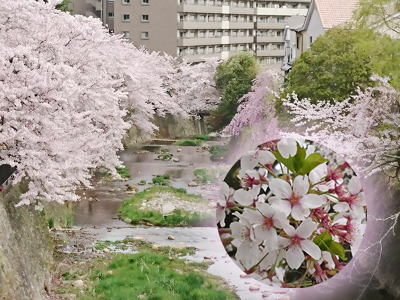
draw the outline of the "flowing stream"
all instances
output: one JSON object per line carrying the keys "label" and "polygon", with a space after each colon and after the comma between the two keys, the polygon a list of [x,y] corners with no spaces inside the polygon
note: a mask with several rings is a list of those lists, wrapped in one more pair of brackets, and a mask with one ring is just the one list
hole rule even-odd
{"label": "flowing stream", "polygon": [[[151,226],[135,226],[127,224],[118,219],[118,209],[122,201],[132,195],[126,193],[126,184],[137,184],[142,180],[151,181],[154,174],[170,174],[170,185],[176,188],[186,188],[188,193],[200,194],[209,201],[215,203],[219,189],[219,185],[204,185],[190,188],[187,184],[195,179],[193,172],[196,168],[206,168],[219,167],[219,164],[213,163],[210,159],[210,153],[200,147],[181,147],[170,145],[150,145],[135,149],[124,150],[120,155],[121,159],[130,172],[131,178],[127,181],[118,181],[96,184],[93,189],[85,192],[87,199],[91,197],[93,201],[83,200],[74,205],[74,226],[82,227],[81,232],[92,237],[92,241],[101,240],[108,240],[113,241],[122,240],[128,237],[134,238],[139,237],[147,241],[164,246],[169,246],[183,242],[188,247],[194,247],[198,249],[194,256],[187,256],[183,259],[201,262],[206,257],[210,257],[214,262],[208,269],[209,273],[223,277],[236,291],[239,297],[244,300],[261,299],[289,299],[287,290],[275,288],[260,284],[260,290],[252,291],[248,288],[258,282],[252,278],[244,278],[240,276],[242,272],[230,258],[227,254],[220,240],[217,227],[207,228],[184,228],[180,227],[174,228],[163,228]],[[158,153],[161,149],[167,149],[173,154],[173,158],[178,158],[179,162],[156,160]],[[151,185],[138,185],[140,192]],[[168,235],[174,236],[176,240],[167,240]],[[147,153],[137,153],[146,149]]]}

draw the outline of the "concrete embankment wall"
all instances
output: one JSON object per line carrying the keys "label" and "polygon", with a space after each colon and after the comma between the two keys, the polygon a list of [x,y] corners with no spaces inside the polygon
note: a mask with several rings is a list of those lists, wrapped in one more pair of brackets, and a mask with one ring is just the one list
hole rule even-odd
{"label": "concrete embankment wall", "polygon": [[153,136],[149,136],[145,137],[141,131],[134,126],[129,130],[127,136],[123,140],[125,147],[128,148],[137,144],[143,143],[149,140],[154,139],[178,139],[191,138],[195,135],[200,134],[205,134],[204,120],[198,120],[191,117],[187,118],[184,118],[180,116],[174,116],[170,114],[166,114],[164,117],[158,116],[154,116],[153,122],[159,129],[155,131]]}
{"label": "concrete embankment wall", "polygon": [[33,205],[29,206],[15,207],[15,204],[19,202],[19,197],[27,188],[27,184],[19,184],[15,186],[8,186],[4,191],[0,192],[0,299],[9,300],[46,300],[46,291],[49,287],[50,273],[53,260],[53,242],[47,224],[50,217],[54,218],[55,224],[59,224],[62,219],[67,217],[66,211],[70,211],[70,205],[65,206],[55,203],[45,203],[45,210],[41,212],[34,209]]}

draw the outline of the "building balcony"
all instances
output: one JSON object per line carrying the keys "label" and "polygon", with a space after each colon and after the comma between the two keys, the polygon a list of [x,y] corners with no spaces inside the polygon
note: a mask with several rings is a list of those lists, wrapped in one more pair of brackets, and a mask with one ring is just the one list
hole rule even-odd
{"label": "building balcony", "polygon": [[273,57],[282,56],[282,58],[285,54],[285,51],[283,50],[256,50],[256,56],[261,57],[265,56],[269,57]]}
{"label": "building balcony", "polygon": [[255,10],[255,8],[250,8],[244,7],[246,8],[234,7],[229,7],[229,13],[232,14],[239,14],[243,15],[245,14],[249,15],[253,15]]}
{"label": "building balcony", "polygon": [[229,22],[229,29],[254,29],[254,22]]}
{"label": "building balcony", "polygon": [[222,38],[220,37],[213,37],[215,38],[210,37],[206,38],[207,37],[203,38],[186,38],[178,39],[178,46],[180,47],[191,46],[214,45],[218,45],[222,44]]}
{"label": "building balcony", "polygon": [[244,36],[242,37],[230,37],[229,40],[229,44],[244,44],[253,43],[254,41],[254,37],[250,36]]}
{"label": "building balcony", "polygon": [[294,8],[256,8],[256,15],[277,16],[287,16],[298,15],[305,16],[307,13],[308,9],[302,8],[304,9]]}
{"label": "building balcony", "polygon": [[255,28],[258,29],[281,29],[283,30],[288,23],[284,22],[280,23],[276,23],[260,22],[255,22]]}
{"label": "building balcony", "polygon": [[255,37],[255,43],[276,43],[280,42],[283,43],[283,37],[279,36],[275,37],[267,36],[259,36]]}
{"label": "building balcony", "polygon": [[223,27],[223,23],[221,22],[203,22],[189,21],[185,21],[183,22],[178,22],[178,29],[182,30],[187,29],[222,29]]}
{"label": "building balcony", "polygon": [[222,7],[220,6],[212,6],[198,5],[194,5],[185,4],[181,5],[178,5],[178,12],[187,13],[214,13],[221,14],[222,12]]}

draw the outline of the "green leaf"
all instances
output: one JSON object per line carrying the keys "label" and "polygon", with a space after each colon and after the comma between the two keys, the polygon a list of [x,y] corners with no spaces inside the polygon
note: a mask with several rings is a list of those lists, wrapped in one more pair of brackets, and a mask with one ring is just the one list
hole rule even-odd
{"label": "green leaf", "polygon": [[306,159],[306,152],[305,148],[301,147],[296,141],[297,147],[297,151],[295,156],[289,156],[289,158],[283,158],[281,154],[280,154],[278,150],[272,151],[278,161],[284,165],[291,171],[297,175],[306,175],[312,170],[319,165],[328,161],[328,159],[324,159],[320,154],[316,153],[311,154]]}
{"label": "green leaf", "polygon": [[332,253],[339,256],[342,260],[347,260],[346,256],[345,255],[345,251],[342,245],[339,243],[332,240],[333,241],[328,242],[327,245],[329,248],[331,253]]}
{"label": "green leaf", "polygon": [[322,251],[327,251],[333,254],[337,255],[343,260],[347,260],[343,246],[339,243],[332,240],[332,236],[327,232],[329,231],[326,231],[321,234],[317,236],[313,239],[313,241],[321,250]]}
{"label": "green leaf", "polygon": [[300,174],[303,175],[307,174],[319,165],[328,161],[328,159],[324,159],[320,154],[316,153],[312,153],[306,158],[300,170],[299,171]]}
{"label": "green leaf", "polygon": [[320,246],[327,242],[332,241],[332,237],[329,233],[328,231],[325,231],[321,234],[316,236],[313,240],[314,243],[318,246]]}
{"label": "green leaf", "polygon": [[281,154],[280,154],[278,150],[272,151],[272,152],[275,156],[279,162],[280,162],[284,165],[291,171],[294,173],[296,173],[300,170],[303,165],[306,154],[306,150],[304,148],[300,147],[299,143],[296,142],[297,146],[297,151],[295,156],[289,156],[289,158],[283,158]]}

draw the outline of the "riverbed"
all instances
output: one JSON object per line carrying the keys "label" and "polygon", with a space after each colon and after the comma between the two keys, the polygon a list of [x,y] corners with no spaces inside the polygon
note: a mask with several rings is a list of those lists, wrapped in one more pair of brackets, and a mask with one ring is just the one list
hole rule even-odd
{"label": "riverbed", "polygon": [[[211,228],[163,228],[151,226],[134,226],[125,223],[118,218],[118,209],[122,201],[130,196],[126,191],[126,184],[136,184],[141,191],[152,185],[148,184],[155,174],[170,174],[170,185],[176,188],[185,188],[188,193],[201,195],[211,203],[215,204],[219,189],[219,184],[207,184],[189,188],[188,184],[195,179],[193,172],[196,168],[230,168],[220,163],[211,162],[209,151],[198,147],[182,147],[170,145],[149,145],[134,149],[129,149],[120,153],[121,159],[130,172],[131,178],[125,181],[98,182],[93,189],[85,192],[86,199],[76,204],[75,208],[74,225],[82,228],[80,232],[87,237],[91,237],[85,241],[92,244],[97,240],[119,241],[128,238],[138,238],[164,246],[172,246],[178,243],[183,243],[188,247],[193,247],[197,249],[195,255],[183,257],[185,259],[195,261],[203,261],[205,257],[210,257],[213,262],[207,272],[224,278],[230,286],[234,288],[240,298],[245,300],[258,299],[288,299],[289,291],[284,289],[280,289],[261,284],[259,290],[251,291],[249,287],[259,283],[251,277],[244,277],[241,271],[227,254],[221,242],[216,226]],[[160,149],[167,149],[178,161],[163,161],[157,159]],[[146,185],[137,185],[142,180],[146,181]],[[167,236],[173,236],[175,240],[169,240]]]}

